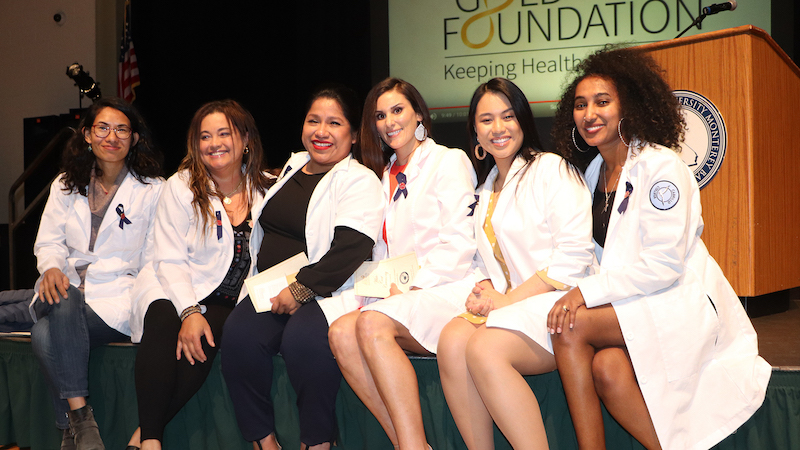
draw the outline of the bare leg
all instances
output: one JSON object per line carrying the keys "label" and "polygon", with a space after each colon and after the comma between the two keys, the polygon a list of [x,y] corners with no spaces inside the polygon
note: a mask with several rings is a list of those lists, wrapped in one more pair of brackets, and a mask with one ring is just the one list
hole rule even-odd
{"label": "bare leg", "polygon": [[329,344],[345,379],[357,395],[377,419],[393,444],[397,445],[397,438],[392,421],[376,387],[371,373],[361,354],[356,337],[356,321],[360,315],[360,311],[354,311],[338,319],[329,327]]}
{"label": "bare leg", "polygon": [[565,328],[563,332],[552,335],[552,341],[555,353],[555,358],[566,396],[580,449],[589,450],[605,449],[605,436],[599,396],[596,391],[592,374],[592,366],[596,349],[613,346],[624,346],[624,341],[616,315],[612,307],[608,305],[589,309],[582,307],[577,309],[574,329]]}
{"label": "bare leg", "polygon": [[70,410],[74,411],[83,407],[87,404],[85,397],[74,397],[72,398],[68,398],[67,400]]}
{"label": "bare leg", "polygon": [[592,371],[596,390],[609,412],[620,424],[626,430],[646,448],[650,450],[657,450],[661,449],[651,418],[635,376],[634,370],[626,350],[620,347],[609,347],[597,351],[593,360]]}
{"label": "bare leg", "polygon": [[141,450],[161,450],[162,446],[160,441],[156,439],[148,439],[141,442]]}
{"label": "bare leg", "polygon": [[381,398],[389,414],[400,448],[404,450],[419,450],[428,449],[424,431],[416,374],[410,361],[405,353],[404,349],[421,354],[430,354],[411,335],[403,325],[380,312],[366,311],[359,316],[356,326],[356,335],[362,356],[366,362]]}
{"label": "bare leg", "polygon": [[467,343],[479,326],[471,323],[461,318],[454,318],[443,330],[439,340],[437,358],[443,390],[450,410],[461,435],[469,449],[494,449],[494,441],[492,419],[478,392],[467,368],[466,355]]}
{"label": "bare leg", "polygon": [[539,405],[535,395],[523,376],[549,372],[555,369],[555,361],[554,356],[522,333],[500,328],[488,328],[484,327],[476,331],[468,343],[466,357],[470,373],[485,404],[498,426],[515,449],[531,449],[540,450],[549,448]]}
{"label": "bare leg", "polygon": [[141,447],[141,439],[140,441],[141,433],[141,428],[137,428],[132,435],[129,441],[128,446]]}
{"label": "bare leg", "polygon": [[272,433],[257,442],[253,442],[254,450],[280,450],[281,448],[277,441],[274,433]]}

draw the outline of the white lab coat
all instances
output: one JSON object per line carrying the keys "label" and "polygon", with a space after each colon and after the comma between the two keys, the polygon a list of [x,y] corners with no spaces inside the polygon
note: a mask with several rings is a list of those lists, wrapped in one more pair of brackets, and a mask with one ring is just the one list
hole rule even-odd
{"label": "white lab coat", "polygon": [[[381,191],[380,181],[374,172],[362,165],[350,155],[332,167],[320,180],[311,195],[306,213],[306,227],[305,234],[308,260],[312,264],[318,262],[328,251],[333,240],[335,227],[342,226],[356,230],[376,242],[381,226],[381,215],[384,208],[384,201]],[[274,186],[270,188],[264,199],[253,206],[252,213],[254,224],[250,239],[250,249],[252,260],[251,276],[257,274],[257,257],[264,235],[258,219],[267,203],[295,173],[304,167],[310,159],[308,152],[299,152],[291,155]],[[318,303],[330,325],[338,317],[360,306],[351,289],[355,283],[353,274],[329,297],[317,297]],[[347,295],[341,296],[342,292],[348,290]]]}
{"label": "white lab coat", "polygon": [[389,170],[396,160],[396,155],[392,156],[382,180],[383,192],[387,205],[384,215],[388,247],[381,237],[373,250],[373,261],[415,252],[420,268],[411,284],[422,289],[463,279],[468,273],[476,250],[472,216],[466,216],[472,211],[470,206],[476,202],[474,192],[477,181],[475,173],[469,160],[463,150],[446,148],[427,138],[415,151],[405,169],[408,196],[392,200],[396,192],[389,192],[390,184]]}
{"label": "white lab coat", "polygon": [[[511,286],[507,287],[505,277],[482,227],[498,171],[495,166],[479,190],[480,200],[476,213],[476,236],[478,243],[478,254],[476,261],[479,270],[488,273],[478,279],[490,278],[496,290],[506,292],[508,288],[514,289],[541,270],[550,278],[568,286],[574,286],[586,275],[594,260],[592,237],[591,201],[580,175],[571,171],[561,157],[552,153],[542,153],[526,168],[524,159],[520,157],[514,161],[498,199],[492,219],[496,237],[510,274]],[[487,326],[510,329],[522,332],[552,353],[552,345],[546,327],[546,315],[564,292],[552,292],[535,296],[493,311],[488,315]]]}
{"label": "white lab coat", "polygon": [[[164,182],[160,179],[147,179],[147,184],[140,183],[129,171],[117,190],[100,225],[93,252],[88,249],[91,233],[91,213],[87,196],[63,191],[62,175],[51,184],[50,194],[42,216],[34,248],[38,269],[41,274],[52,268],[59,268],[69,279],[71,284],[77,288],[80,284],[80,279],[75,267],[88,263],[84,286],[85,301],[105,323],[119,332],[130,335],[131,292],[135,278],[144,264],[152,257],[153,228],[156,206]],[[120,228],[120,215],[116,212],[119,204],[124,211],[124,215],[131,223],[126,223]],[[38,301],[39,286],[42,280],[41,275],[35,285],[36,295],[33,302]]]}
{"label": "white lab coat", "polygon": [[[604,248],[595,248],[600,264],[598,272],[578,282],[588,308],[610,303],[614,307],[637,378],[663,449],[708,449],[733,432],[762,405],[772,368],[758,354],[756,334],[738,298],[700,238],[703,227],[699,188],[692,173],[675,152],[657,145],[647,145],[640,151],[630,150],[618,184]],[[587,169],[586,178],[592,193],[598,182],[603,158],[598,156]],[[626,209],[619,213],[628,182],[633,189]],[[676,204],[664,199],[677,198]]]}
{"label": "white lab coat", "polygon": [[476,251],[474,224],[474,211],[477,201],[474,191],[477,180],[471,164],[463,150],[443,147],[428,137],[415,151],[405,169],[408,197],[401,196],[394,200],[395,192],[390,192],[390,169],[397,157],[393,155],[383,177],[383,192],[388,203],[384,215],[388,247],[381,237],[373,250],[373,259],[378,260],[415,252],[420,268],[411,285],[422,288],[381,300],[367,299],[362,311],[378,311],[403,324],[415,340],[431,353],[436,353],[442,328],[455,316],[464,311],[464,303],[474,283],[470,271]]}

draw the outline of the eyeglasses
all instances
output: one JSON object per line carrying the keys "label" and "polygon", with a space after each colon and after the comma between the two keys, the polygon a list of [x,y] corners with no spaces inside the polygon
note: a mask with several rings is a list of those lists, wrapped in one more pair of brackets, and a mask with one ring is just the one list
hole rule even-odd
{"label": "eyeglasses", "polygon": [[92,128],[96,137],[100,138],[104,138],[108,136],[112,130],[118,138],[124,140],[130,138],[132,131],[130,128],[112,128],[108,126],[104,125],[93,125]]}

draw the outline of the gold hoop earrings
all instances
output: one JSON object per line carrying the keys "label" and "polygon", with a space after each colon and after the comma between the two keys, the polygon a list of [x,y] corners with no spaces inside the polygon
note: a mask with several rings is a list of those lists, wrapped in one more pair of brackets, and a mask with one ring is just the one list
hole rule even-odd
{"label": "gold hoop earrings", "polygon": [[487,152],[480,145],[476,145],[474,151],[476,159],[480,160],[484,160],[487,156]]}

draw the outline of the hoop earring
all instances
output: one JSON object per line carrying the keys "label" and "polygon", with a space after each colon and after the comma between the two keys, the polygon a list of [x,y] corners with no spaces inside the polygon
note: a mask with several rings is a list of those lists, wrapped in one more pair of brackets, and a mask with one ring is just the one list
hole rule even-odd
{"label": "hoop earring", "polygon": [[248,154],[250,151],[249,146],[245,146],[243,153],[244,154]]}
{"label": "hoop earring", "polygon": [[629,143],[626,143],[621,132],[621,124],[624,119],[623,117],[618,123],[618,134],[620,139],[623,144],[627,147],[629,146]]}
{"label": "hoop earring", "polygon": [[484,160],[487,156],[487,152],[480,145],[476,145],[474,151],[476,159],[480,160]]}
{"label": "hoop earring", "polygon": [[414,132],[414,135],[417,141],[424,141],[427,137],[427,131],[425,127],[422,123],[423,122],[419,122]]}
{"label": "hoop earring", "polygon": [[588,148],[585,150],[581,149],[577,143],[575,136],[576,126],[574,126],[572,130],[572,135],[571,133],[573,143],[575,147],[579,152],[584,153],[588,152]]}

